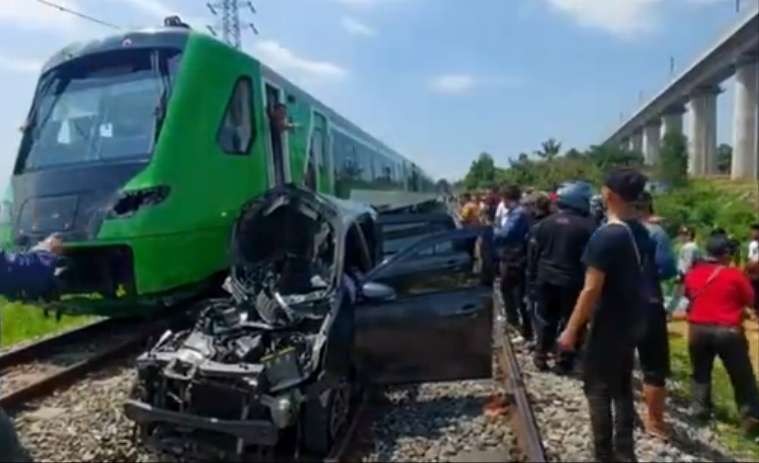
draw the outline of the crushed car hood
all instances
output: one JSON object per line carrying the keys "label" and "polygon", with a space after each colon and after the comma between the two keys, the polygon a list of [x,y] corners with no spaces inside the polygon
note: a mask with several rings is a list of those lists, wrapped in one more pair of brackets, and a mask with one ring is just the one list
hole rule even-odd
{"label": "crushed car hood", "polygon": [[339,307],[338,292],[342,266],[345,231],[358,214],[367,214],[367,208],[292,186],[284,186],[246,205],[235,226],[232,245],[233,263],[225,286],[232,298],[206,302],[193,329],[177,333],[167,333],[139,362],[142,366],[151,365],[155,373],[181,381],[194,381],[203,378],[225,378],[240,387],[254,388],[265,392],[281,390],[304,380],[315,371],[329,330]]}

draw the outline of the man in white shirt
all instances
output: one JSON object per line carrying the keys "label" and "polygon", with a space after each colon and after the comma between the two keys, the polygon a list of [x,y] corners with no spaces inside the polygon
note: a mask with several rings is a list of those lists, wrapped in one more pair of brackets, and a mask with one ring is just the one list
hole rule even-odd
{"label": "man in white shirt", "polygon": [[749,244],[748,249],[748,261],[751,263],[759,263],[759,224],[754,224],[751,228],[752,239]]}
{"label": "man in white shirt", "polygon": [[680,231],[680,237],[683,243],[678,255],[678,272],[681,277],[688,273],[693,265],[701,258],[700,250],[696,241],[695,231],[691,228],[683,227]]}
{"label": "man in white shirt", "polygon": [[500,228],[504,226],[507,217],[509,212],[509,208],[506,202],[503,197],[502,192],[501,193],[501,199],[497,207],[495,216],[494,223],[495,228]]}

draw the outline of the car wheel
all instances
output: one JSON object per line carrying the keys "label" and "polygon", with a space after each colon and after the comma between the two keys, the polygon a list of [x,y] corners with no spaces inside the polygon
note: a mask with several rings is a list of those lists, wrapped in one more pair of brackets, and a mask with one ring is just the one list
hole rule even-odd
{"label": "car wheel", "polygon": [[301,439],[304,449],[310,453],[320,456],[326,456],[334,443],[347,424],[349,418],[352,398],[350,385],[346,383],[332,389],[326,390],[318,397],[309,401],[305,404],[302,425]]}

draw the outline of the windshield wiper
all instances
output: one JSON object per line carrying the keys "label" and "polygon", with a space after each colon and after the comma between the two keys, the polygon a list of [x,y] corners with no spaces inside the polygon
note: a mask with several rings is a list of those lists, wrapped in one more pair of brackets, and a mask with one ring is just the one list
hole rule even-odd
{"label": "windshield wiper", "polygon": [[[58,102],[64,93],[60,87],[64,83],[63,79],[52,78],[46,82],[44,88],[40,88],[35,105],[32,111],[25,127],[26,131],[37,129],[40,127],[44,127],[52,115]],[[47,96],[54,85],[56,86],[53,90],[54,96],[46,113],[40,120],[39,116],[39,112],[43,98]],[[36,139],[39,132],[38,130],[33,132],[33,138]]]}

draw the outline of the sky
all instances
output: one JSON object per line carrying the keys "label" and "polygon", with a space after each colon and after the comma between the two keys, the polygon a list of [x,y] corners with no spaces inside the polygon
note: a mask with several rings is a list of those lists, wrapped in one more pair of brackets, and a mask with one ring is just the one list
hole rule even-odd
{"label": "sky", "polygon": [[[565,146],[581,149],[603,142],[624,115],[628,115],[670,81],[670,60],[674,57],[676,72],[686,67],[741,18],[732,0],[253,0],[258,14],[244,16],[254,22],[260,34],[245,33],[243,49],[285,75],[334,109],[427,170],[433,177],[461,178],[479,152],[491,152],[499,166],[523,152],[531,153],[552,136]],[[14,161],[23,125],[42,63],[56,51],[71,42],[104,36],[114,31],[41,4],[36,0],[0,0],[0,187],[4,187]],[[125,28],[160,25],[165,15],[178,14],[199,31],[215,21],[203,0],[52,0],[71,8]],[[732,142],[732,83],[728,80],[718,101],[719,142]],[[758,0],[741,0],[743,14],[756,7]]]}

